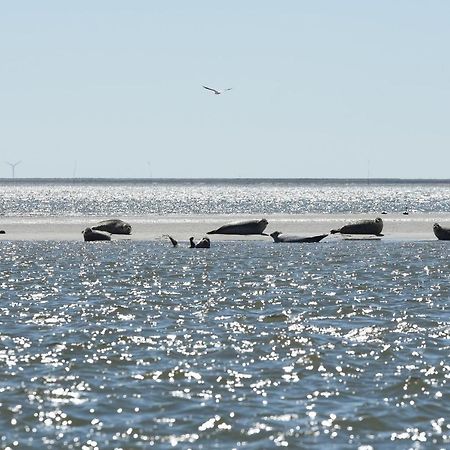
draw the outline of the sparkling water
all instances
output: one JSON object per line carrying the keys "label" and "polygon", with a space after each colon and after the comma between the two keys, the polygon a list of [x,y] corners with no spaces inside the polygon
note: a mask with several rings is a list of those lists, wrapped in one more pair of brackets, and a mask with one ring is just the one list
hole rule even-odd
{"label": "sparkling water", "polygon": [[[0,241],[0,448],[35,449],[145,449],[149,448],[214,449],[266,449],[286,446],[298,449],[441,449],[450,448],[450,309],[449,244],[444,241],[433,240],[421,242],[336,240],[314,244],[276,244],[260,241],[219,241],[210,249],[171,248],[166,242],[121,240],[112,242]],[[275,182],[250,183],[248,193],[243,182],[120,183],[62,183],[69,203],[65,204],[60,182],[8,184],[2,206],[7,214],[87,214],[95,203],[107,213],[157,211],[161,214],[182,209],[193,214],[204,204],[218,212],[251,207],[253,211],[284,210],[282,204],[298,212],[308,203],[313,210],[327,211],[334,199],[336,207],[370,209],[379,198],[366,184],[325,183],[315,189],[313,185]],[[398,204],[410,192],[418,209],[444,210],[450,193],[447,184],[378,185],[386,208]],[[396,200],[388,196],[393,189],[402,192]]]}
{"label": "sparkling water", "polygon": [[33,180],[29,181],[3,180],[0,184],[0,215],[12,216],[33,215],[51,216],[120,215],[128,216],[154,214],[271,214],[335,213],[402,212],[407,208],[411,211],[440,213],[450,211],[450,181],[421,182],[417,181],[349,180],[88,180]]}

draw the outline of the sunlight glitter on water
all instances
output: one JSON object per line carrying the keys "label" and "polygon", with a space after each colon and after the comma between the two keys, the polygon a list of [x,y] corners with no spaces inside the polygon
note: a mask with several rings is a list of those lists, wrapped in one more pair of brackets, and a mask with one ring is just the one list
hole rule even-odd
{"label": "sunlight glitter on water", "polygon": [[391,181],[382,181],[322,180],[134,180],[82,180],[16,181],[12,183],[5,180],[0,183],[2,194],[0,201],[0,215],[13,216],[83,216],[123,215],[127,216],[185,214],[234,214],[270,214],[337,213],[402,212],[408,209],[412,212],[448,212],[450,208],[450,182],[427,183]]}
{"label": "sunlight glitter on water", "polygon": [[90,246],[80,242],[2,242],[2,286],[0,354],[2,373],[0,384],[2,447],[13,446],[16,441],[31,448],[136,448],[178,446],[182,448],[235,448],[239,442],[253,448],[292,445],[345,448],[360,446],[445,446],[449,443],[448,409],[449,339],[448,275],[443,266],[448,259],[448,249],[435,242],[413,243],[333,242],[309,246],[279,246],[256,242],[219,242],[208,252],[173,249],[160,242],[115,242],[108,246]]}

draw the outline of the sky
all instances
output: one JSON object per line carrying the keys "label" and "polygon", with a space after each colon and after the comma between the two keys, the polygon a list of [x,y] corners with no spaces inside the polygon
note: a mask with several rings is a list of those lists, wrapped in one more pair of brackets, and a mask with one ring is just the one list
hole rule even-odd
{"label": "sky", "polygon": [[[70,178],[74,177],[151,178],[450,178],[450,2],[446,0],[376,0],[313,0],[228,0],[224,2],[209,0],[106,0],[66,2],[44,0],[0,1],[0,179],[13,175],[9,163],[19,162],[14,172],[17,178]],[[216,96],[201,85],[232,90]]]}

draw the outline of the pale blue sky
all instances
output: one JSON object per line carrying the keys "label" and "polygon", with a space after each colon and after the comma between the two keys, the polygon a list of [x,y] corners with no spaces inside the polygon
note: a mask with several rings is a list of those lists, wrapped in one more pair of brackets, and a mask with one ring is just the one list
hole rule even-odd
{"label": "pale blue sky", "polygon": [[[66,2],[59,0],[0,1],[0,177],[9,177],[12,171],[4,161],[23,161],[16,169],[16,177],[92,177],[226,177],[367,177],[369,169],[371,177],[426,178],[450,178],[450,2],[445,0],[309,1],[295,0],[161,1],[105,0]],[[217,97],[203,89],[202,84],[220,88],[233,87],[232,91]]]}

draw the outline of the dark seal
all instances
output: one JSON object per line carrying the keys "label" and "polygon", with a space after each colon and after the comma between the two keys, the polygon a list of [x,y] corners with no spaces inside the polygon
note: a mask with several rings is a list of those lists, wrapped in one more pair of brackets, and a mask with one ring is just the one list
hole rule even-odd
{"label": "dark seal", "polygon": [[373,220],[364,220],[360,221],[350,224],[345,225],[340,228],[335,230],[331,230],[331,234],[339,233],[344,234],[351,234],[362,235],[366,234],[369,235],[384,236],[380,233],[383,229],[383,222],[381,218],[377,218]]}
{"label": "dark seal", "polygon": [[444,227],[443,227],[437,223],[436,222],[433,226],[433,230],[435,235],[438,239],[439,240],[450,240],[450,228]]}
{"label": "dark seal", "polygon": [[111,219],[100,222],[96,225],[92,227],[91,226],[92,230],[103,231],[113,234],[130,235],[132,230],[132,228],[130,224],[119,219]]}
{"label": "dark seal", "polygon": [[94,230],[88,227],[82,233],[84,237],[84,241],[110,241],[111,239],[111,235],[106,232],[102,231]]}
{"label": "dark seal", "polygon": [[210,239],[207,237],[205,237],[195,245],[195,248],[210,248]]}
{"label": "dark seal", "polygon": [[216,234],[239,235],[268,235],[263,233],[269,222],[265,219],[260,220],[251,220],[236,222],[224,225],[219,228],[215,230],[210,231],[206,234]]}

